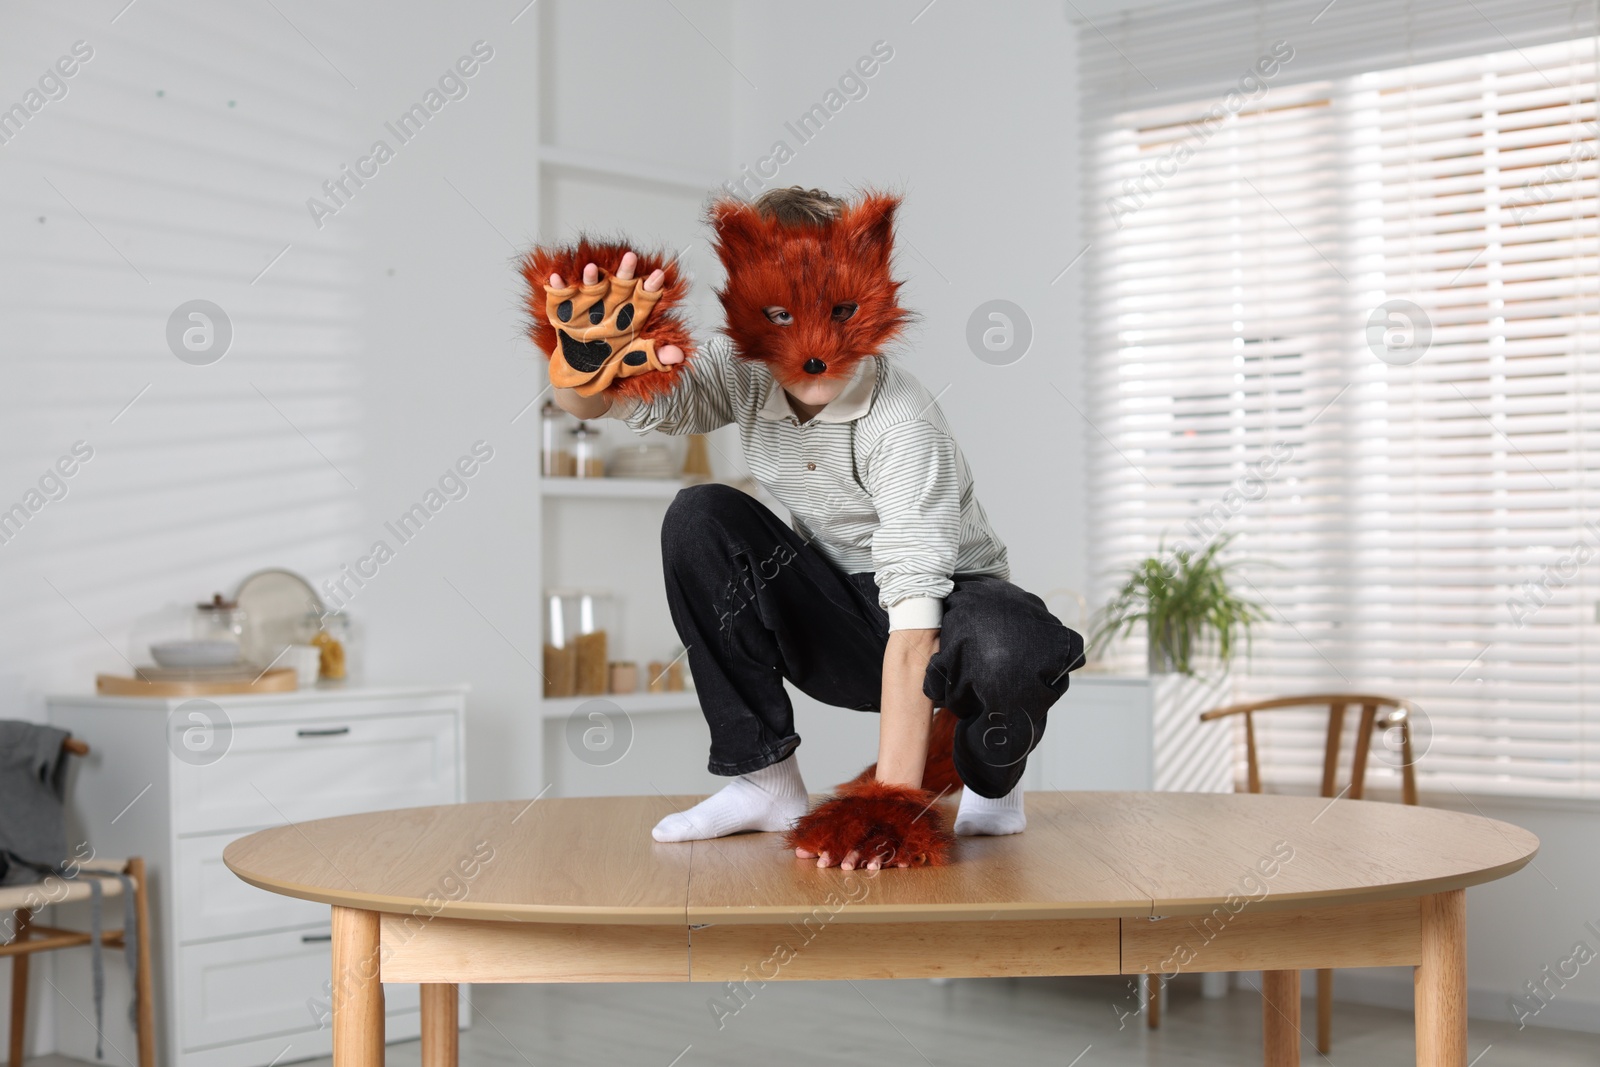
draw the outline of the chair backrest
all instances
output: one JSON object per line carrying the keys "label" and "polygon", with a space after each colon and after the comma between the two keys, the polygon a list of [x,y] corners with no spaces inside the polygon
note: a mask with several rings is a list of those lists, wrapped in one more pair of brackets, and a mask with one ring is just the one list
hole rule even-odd
{"label": "chair backrest", "polygon": [[[1403,803],[1413,805],[1418,803],[1414,769],[1415,761],[1411,724],[1419,709],[1406,699],[1378,695],[1341,693],[1337,694],[1308,694],[1238,704],[1209,710],[1201,714],[1200,721],[1205,722],[1236,716],[1244,716],[1247,758],[1247,788],[1250,793],[1261,793],[1261,777],[1254,718],[1259,713],[1284,709],[1327,708],[1328,716],[1321,788],[1321,796],[1333,798],[1346,790],[1350,799],[1362,799],[1372,738],[1377,728],[1398,733],[1401,765]],[[1346,712],[1351,706],[1359,706],[1362,714],[1357,726],[1349,785],[1342,791],[1336,783]]]}
{"label": "chair backrest", "polygon": [[65,797],[67,786],[66,765],[70,756],[88,752],[88,747],[53,727],[25,721],[0,720],[0,883],[11,885],[23,881],[37,881],[36,871],[50,869],[66,858],[67,839]]}

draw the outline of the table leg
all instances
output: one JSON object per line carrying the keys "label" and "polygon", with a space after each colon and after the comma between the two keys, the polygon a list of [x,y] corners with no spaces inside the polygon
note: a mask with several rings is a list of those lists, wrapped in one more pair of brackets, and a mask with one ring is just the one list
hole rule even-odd
{"label": "table leg", "polygon": [[379,913],[335,906],[332,910],[332,987],[333,1057],[334,1067],[383,1067],[385,1051],[385,1016],[383,988],[381,982]]}
{"label": "table leg", "polygon": [[1317,995],[1317,1033],[1316,1046],[1318,1051],[1325,1056],[1330,1052],[1333,998],[1332,996],[1334,971],[1330,969],[1319,969],[1317,973],[1316,989]]}
{"label": "table leg", "polygon": [[1421,897],[1421,962],[1414,971],[1416,1044],[1417,1067],[1467,1067],[1467,1018],[1465,893],[1463,889]]}
{"label": "table leg", "polygon": [[1298,970],[1263,971],[1263,1026],[1265,1067],[1299,1067],[1300,977]]}
{"label": "table leg", "polygon": [[1161,977],[1154,973],[1147,973],[1144,977],[1145,1010],[1148,1029],[1154,1030],[1159,1028],[1161,1021],[1161,1006],[1162,986]]}
{"label": "table leg", "polygon": [[453,983],[425,983],[420,986],[421,1000],[421,1067],[458,1067],[459,1041],[458,986]]}

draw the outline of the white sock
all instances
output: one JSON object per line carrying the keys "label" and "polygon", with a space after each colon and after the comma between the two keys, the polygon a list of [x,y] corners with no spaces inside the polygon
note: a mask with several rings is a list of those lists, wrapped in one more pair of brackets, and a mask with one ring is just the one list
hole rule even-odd
{"label": "white sock", "polygon": [[808,810],[809,798],[795,757],[792,753],[783,761],[737,777],[716,793],[687,810],[666,815],[654,828],[651,835],[659,842],[677,842],[721,837],[741,831],[786,831]]}
{"label": "white sock", "polygon": [[986,798],[963,786],[954,828],[955,834],[966,836],[995,836],[1019,833],[1025,829],[1026,819],[1023,804],[1023,788],[1020,782],[1008,794],[999,798]]}

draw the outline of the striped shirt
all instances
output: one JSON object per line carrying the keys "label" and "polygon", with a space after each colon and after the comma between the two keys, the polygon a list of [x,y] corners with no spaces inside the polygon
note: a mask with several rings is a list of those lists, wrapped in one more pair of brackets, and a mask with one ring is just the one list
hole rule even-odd
{"label": "striped shirt", "polygon": [[847,387],[812,419],[801,424],[765,363],[735,359],[728,338],[718,333],[686,364],[672,393],[646,401],[617,397],[605,417],[620,419],[637,432],[704,433],[737,422],[747,462],[755,479],[791,512],[793,528],[845,573],[873,571],[891,629],[939,628],[954,573],[1010,577],[1006,548],[991,528],[975,493],[969,468],[932,395],[890,355],[862,359]]}

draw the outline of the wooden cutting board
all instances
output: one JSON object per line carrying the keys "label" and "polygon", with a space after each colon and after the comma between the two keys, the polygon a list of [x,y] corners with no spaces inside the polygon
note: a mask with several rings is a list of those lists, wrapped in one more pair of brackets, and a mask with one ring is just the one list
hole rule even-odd
{"label": "wooden cutting board", "polygon": [[252,667],[216,669],[187,669],[147,667],[138,669],[134,676],[99,674],[96,678],[96,692],[105,695],[167,697],[204,696],[292,691],[298,688],[296,672],[291,668],[271,668],[264,672]]}

